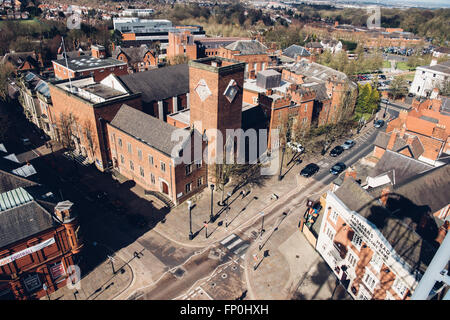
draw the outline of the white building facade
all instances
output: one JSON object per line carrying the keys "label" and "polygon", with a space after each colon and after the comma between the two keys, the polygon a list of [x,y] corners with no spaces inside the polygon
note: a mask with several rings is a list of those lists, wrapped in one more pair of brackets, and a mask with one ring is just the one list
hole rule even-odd
{"label": "white building facade", "polygon": [[414,94],[417,96],[425,97],[430,95],[434,88],[440,88],[444,82],[449,81],[450,71],[450,61],[447,61],[440,64],[433,64],[433,63],[429,66],[423,66],[417,67],[414,79],[411,85],[409,92]]}

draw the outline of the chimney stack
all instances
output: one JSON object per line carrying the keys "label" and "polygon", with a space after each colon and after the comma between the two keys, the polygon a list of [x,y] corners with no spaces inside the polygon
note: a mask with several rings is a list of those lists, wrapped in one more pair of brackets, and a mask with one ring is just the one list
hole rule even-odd
{"label": "chimney stack", "polygon": [[389,195],[391,191],[389,186],[387,186],[382,189],[381,194],[380,201],[382,202],[383,206],[386,206],[388,198]]}
{"label": "chimney stack", "polygon": [[54,212],[57,218],[63,223],[69,222],[75,218],[75,216],[72,211],[73,203],[67,200],[65,201],[60,202],[54,207]]}

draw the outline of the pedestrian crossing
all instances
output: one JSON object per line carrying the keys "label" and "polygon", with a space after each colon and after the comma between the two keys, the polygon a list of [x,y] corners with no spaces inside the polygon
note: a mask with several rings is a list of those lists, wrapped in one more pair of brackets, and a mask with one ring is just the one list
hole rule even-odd
{"label": "pedestrian crossing", "polygon": [[242,239],[234,233],[229,236],[221,241],[220,244],[236,255],[241,256],[239,257],[244,258],[245,254],[245,252],[248,248],[249,246],[249,242]]}

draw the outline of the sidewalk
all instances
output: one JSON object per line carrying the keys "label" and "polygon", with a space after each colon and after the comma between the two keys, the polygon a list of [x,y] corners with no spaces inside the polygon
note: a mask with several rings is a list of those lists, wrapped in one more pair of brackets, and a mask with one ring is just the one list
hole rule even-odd
{"label": "sidewalk", "polygon": [[[259,251],[260,241],[254,242],[247,252],[244,263],[247,284],[249,292],[249,298],[260,300],[280,300],[289,299],[318,300],[341,299],[351,299],[341,290],[333,295],[336,287],[335,277],[320,255],[309,243],[297,227],[300,215],[307,207],[301,206],[280,223],[276,221],[266,232],[263,238],[263,247]],[[273,230],[279,223],[279,229]],[[254,261],[254,254],[258,259]],[[257,268],[254,270],[255,264]]]}
{"label": "sidewalk", "polygon": [[[100,257],[102,258],[108,255],[113,255],[113,262],[115,274],[113,274],[113,269],[110,261],[107,257],[105,260],[86,275],[83,274],[83,270],[81,270],[81,279],[78,290],[75,285],[70,289],[66,286],[50,294],[50,300],[111,300],[119,295],[129,287],[133,279],[133,272],[129,265],[116,255],[114,255],[106,248],[99,244],[95,247],[90,248],[89,254],[86,258],[87,261],[91,256],[96,255],[91,258],[95,260]],[[41,300],[46,300],[48,299],[45,295]]]}

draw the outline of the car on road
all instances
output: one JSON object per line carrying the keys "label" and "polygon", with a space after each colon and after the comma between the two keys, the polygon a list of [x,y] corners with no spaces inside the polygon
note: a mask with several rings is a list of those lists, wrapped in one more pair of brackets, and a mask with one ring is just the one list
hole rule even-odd
{"label": "car on road", "polygon": [[26,146],[31,145],[30,139],[26,138],[21,138],[21,140],[23,144],[24,145]]}
{"label": "car on road", "polygon": [[287,144],[288,147],[294,151],[298,152],[299,153],[303,153],[304,149],[304,148],[300,143],[294,142],[290,142],[290,140]]}
{"label": "car on road", "polygon": [[315,174],[320,169],[319,166],[314,163],[311,163],[306,166],[306,167],[301,170],[300,175],[305,177],[309,177]]}
{"label": "car on road", "polygon": [[334,165],[334,166],[330,168],[330,173],[334,175],[337,175],[346,169],[347,166],[342,162],[339,162]]}
{"label": "car on road", "polygon": [[345,150],[347,150],[351,148],[355,145],[355,141],[353,140],[349,140],[345,141],[342,145],[342,148]]}
{"label": "car on road", "polygon": [[385,122],[384,120],[377,120],[374,125],[375,128],[380,128],[384,126]]}
{"label": "car on road", "polygon": [[381,99],[380,102],[386,104],[388,104],[390,102],[386,99]]}
{"label": "car on road", "polygon": [[335,157],[336,157],[341,154],[344,150],[345,149],[341,146],[337,146],[333,148],[330,152],[330,156]]}

